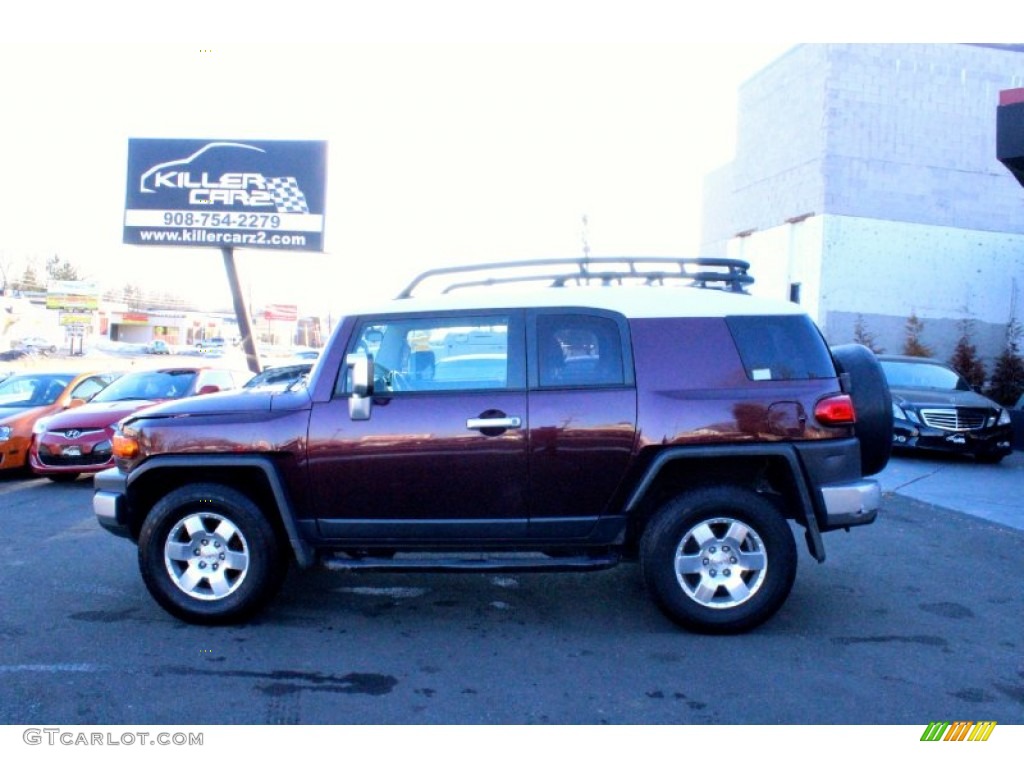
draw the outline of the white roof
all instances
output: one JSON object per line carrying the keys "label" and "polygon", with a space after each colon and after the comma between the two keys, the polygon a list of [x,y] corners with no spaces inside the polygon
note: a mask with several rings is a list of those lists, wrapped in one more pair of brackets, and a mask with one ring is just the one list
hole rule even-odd
{"label": "white roof", "polygon": [[527,290],[503,290],[492,288],[458,290],[448,294],[437,294],[394,300],[366,307],[354,308],[350,315],[397,313],[419,314],[450,310],[475,310],[488,311],[519,308],[580,307],[603,309],[619,313],[629,318],[718,317],[744,315],[805,314],[797,304],[714,289],[678,286],[613,285],[605,287],[577,286],[534,288]]}

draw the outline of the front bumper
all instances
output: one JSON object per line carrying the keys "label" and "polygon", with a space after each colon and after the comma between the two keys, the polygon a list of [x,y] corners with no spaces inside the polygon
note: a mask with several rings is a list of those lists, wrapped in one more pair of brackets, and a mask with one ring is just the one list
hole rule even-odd
{"label": "front bumper", "polygon": [[898,450],[917,450],[980,456],[1005,456],[1013,451],[1013,426],[1000,426],[968,431],[947,431],[914,424],[898,419],[894,422],[893,447]]}
{"label": "front bumper", "polygon": [[[44,442],[36,439],[28,456],[29,464],[37,474],[46,475],[96,473],[115,467],[110,437],[90,443],[82,442]],[[72,453],[76,448],[78,453]]]}
{"label": "front bumper", "polygon": [[131,532],[127,522],[127,497],[126,492],[127,476],[118,469],[114,468],[97,473],[94,478],[93,510],[98,522],[102,527],[115,535],[126,538],[132,538]]}
{"label": "front bumper", "polygon": [[0,470],[23,468],[26,464],[29,445],[29,441],[19,436],[15,435],[8,440],[0,443]]}

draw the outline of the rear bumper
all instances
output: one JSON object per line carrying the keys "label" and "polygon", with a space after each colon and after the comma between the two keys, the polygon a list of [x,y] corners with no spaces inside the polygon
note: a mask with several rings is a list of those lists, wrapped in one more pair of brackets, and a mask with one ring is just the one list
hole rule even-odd
{"label": "rear bumper", "polygon": [[826,519],[825,530],[868,524],[874,521],[882,504],[882,496],[880,484],[874,479],[861,479],[856,481],[826,485],[820,489],[824,505]]}
{"label": "rear bumper", "polygon": [[882,505],[882,494],[878,480],[863,477],[861,472],[860,443],[855,437],[843,440],[811,441],[796,445],[806,474],[809,488],[818,490],[815,500],[815,510],[819,529],[823,532],[873,523]]}

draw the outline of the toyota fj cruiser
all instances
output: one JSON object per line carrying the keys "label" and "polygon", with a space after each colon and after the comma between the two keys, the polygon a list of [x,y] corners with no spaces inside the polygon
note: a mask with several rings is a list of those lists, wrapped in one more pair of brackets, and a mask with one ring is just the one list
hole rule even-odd
{"label": "toyota fj cruiser", "polygon": [[240,621],[266,605],[291,564],[355,571],[584,571],[637,560],[648,591],[667,616],[689,630],[712,633],[744,632],[774,615],[789,594],[798,564],[793,530],[801,529],[812,557],[824,561],[823,533],[872,523],[880,507],[880,485],[868,477],[886,466],[892,442],[891,397],[873,353],[858,345],[829,348],[812,320],[795,305],[751,297],[747,263],[728,259],[590,258],[437,269],[420,275],[396,300],[350,314],[341,321],[306,382],[283,391],[223,393],[146,408],[124,421],[114,439],[118,467],[96,475],[93,507],[102,526],[137,543],[141,574],[154,600],[175,616],[197,624]]}

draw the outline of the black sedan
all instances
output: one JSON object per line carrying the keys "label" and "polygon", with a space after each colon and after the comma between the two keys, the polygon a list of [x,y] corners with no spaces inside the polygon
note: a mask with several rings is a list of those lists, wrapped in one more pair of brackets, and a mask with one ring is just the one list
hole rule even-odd
{"label": "black sedan", "polygon": [[1009,411],[973,389],[963,377],[943,362],[928,358],[880,355],[879,359],[892,394],[894,423],[894,448],[973,455],[980,462],[997,463],[1012,451],[1013,431]]}

